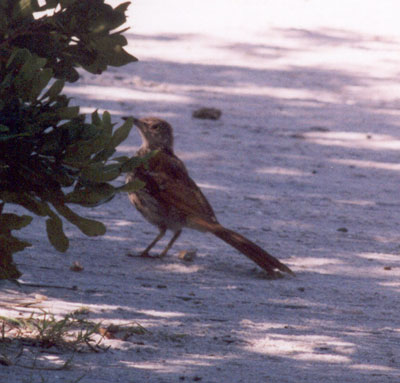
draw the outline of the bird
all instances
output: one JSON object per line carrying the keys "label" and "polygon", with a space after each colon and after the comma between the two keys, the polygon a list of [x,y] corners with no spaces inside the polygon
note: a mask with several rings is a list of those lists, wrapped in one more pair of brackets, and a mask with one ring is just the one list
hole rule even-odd
{"label": "bird", "polygon": [[219,238],[249,258],[264,270],[271,276],[283,275],[279,272],[295,275],[291,269],[259,246],[244,236],[221,225],[218,221],[212,207],[201,190],[190,176],[185,165],[174,153],[174,143],[173,130],[170,124],[166,121],[156,117],[145,117],[140,119],[131,117],[142,138],[142,144],[135,156],[141,158],[148,157],[146,161],[128,173],[126,177],[126,184],[135,180],[143,181],[144,187],[127,193],[130,201],[147,221],[158,228],[159,232],[152,242],[142,251],[141,256],[149,256],[149,252],[168,230],[172,231],[172,237],[159,256],[164,257],[181,234],[183,228],[193,229],[201,232],[210,233]]}

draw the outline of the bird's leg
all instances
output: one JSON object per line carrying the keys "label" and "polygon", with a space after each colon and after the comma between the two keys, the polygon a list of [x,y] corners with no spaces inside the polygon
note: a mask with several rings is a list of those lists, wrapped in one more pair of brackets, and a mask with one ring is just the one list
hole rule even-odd
{"label": "bird's leg", "polygon": [[165,248],[160,255],[160,257],[164,257],[167,253],[174,243],[178,238],[180,235],[182,231],[183,230],[177,230],[179,231],[175,232],[173,236]]}
{"label": "bird's leg", "polygon": [[158,229],[160,230],[159,234],[156,237],[146,248],[140,255],[142,257],[149,257],[149,252],[160,239],[165,235],[167,229],[163,228]]}
{"label": "bird's leg", "polygon": [[165,234],[166,233],[166,229],[164,228],[160,228],[160,232],[159,233],[156,237],[147,247],[141,254],[141,256],[145,256],[144,257],[149,255],[149,252],[154,246]]}

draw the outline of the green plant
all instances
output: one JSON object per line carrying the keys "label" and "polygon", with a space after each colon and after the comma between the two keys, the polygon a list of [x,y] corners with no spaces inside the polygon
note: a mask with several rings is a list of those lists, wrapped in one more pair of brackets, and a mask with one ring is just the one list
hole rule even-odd
{"label": "green plant", "polygon": [[17,204],[37,216],[45,217],[47,234],[50,242],[61,253],[67,250],[69,242],[63,230],[63,218],[78,227],[85,235],[96,236],[104,234],[106,229],[102,223],[79,216],[67,205],[97,206],[110,200],[117,192],[135,189],[141,186],[138,181],[118,188],[110,183],[120,175],[138,165],[142,161],[136,158],[113,157],[117,146],[127,137],[132,126],[131,118],[116,128],[109,113],[105,112],[100,116],[97,111],[93,112],[89,121],[79,110],[79,106],[70,106],[70,100],[63,92],[64,83],[79,80],[78,67],[98,75],[109,66],[121,66],[137,60],[122,48],[128,43],[122,33],[127,29],[117,29],[126,21],[125,12],[130,3],[123,3],[114,8],[100,0],[45,0],[40,6],[38,0],[0,0],[0,278],[18,278],[20,273],[13,262],[12,255],[31,244],[12,235],[12,231],[20,229],[32,223],[32,216],[7,213],[3,210],[6,204]]}
{"label": "green plant", "polygon": [[33,313],[29,317],[11,318],[0,316],[1,329],[2,333],[2,341],[17,339],[23,343],[31,346],[40,347],[44,349],[55,347],[62,349],[74,351],[82,351],[86,350],[95,351],[103,351],[107,348],[101,347],[102,336],[98,337],[100,327],[102,323],[96,323],[77,317],[74,313],[68,314],[58,320],[53,314],[43,311],[41,314]]}

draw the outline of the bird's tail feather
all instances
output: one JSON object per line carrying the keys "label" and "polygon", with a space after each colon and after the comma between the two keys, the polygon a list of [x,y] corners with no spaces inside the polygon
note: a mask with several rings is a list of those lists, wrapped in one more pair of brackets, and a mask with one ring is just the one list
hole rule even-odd
{"label": "bird's tail feather", "polygon": [[217,223],[211,223],[197,217],[195,226],[202,227],[204,231],[207,231],[212,233],[219,238],[230,245],[249,258],[263,269],[270,275],[274,275],[274,270],[277,269],[283,272],[294,275],[293,271],[287,266],[281,262],[276,258],[254,243],[242,235],[238,233],[228,229]]}

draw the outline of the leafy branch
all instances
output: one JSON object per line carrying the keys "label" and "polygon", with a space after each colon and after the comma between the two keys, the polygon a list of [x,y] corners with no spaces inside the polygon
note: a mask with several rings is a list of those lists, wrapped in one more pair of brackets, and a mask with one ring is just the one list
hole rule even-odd
{"label": "leafy branch", "polygon": [[[100,222],[82,217],[71,210],[68,204],[76,204],[87,207],[100,205],[112,199],[117,192],[133,190],[142,186],[139,180],[118,188],[110,183],[123,173],[140,164],[141,159],[125,157],[113,157],[119,144],[126,139],[132,127],[131,118],[117,126],[107,111],[100,115],[96,110],[89,118],[79,112],[79,106],[70,106],[70,99],[62,92],[65,82],[79,80],[78,66],[92,73],[99,74],[109,66],[121,66],[137,60],[122,48],[128,43],[122,34],[126,29],[115,32],[126,20],[125,13],[129,3],[124,3],[114,8],[100,0],[48,0],[40,7],[37,0],[0,0],[0,278],[18,278],[20,274],[12,260],[12,255],[30,245],[12,235],[12,231],[20,229],[32,223],[32,216],[11,214],[3,212],[5,204],[16,204],[23,207],[32,214],[46,218],[46,230],[50,242],[58,251],[67,251],[69,241],[63,230],[64,219],[76,226],[87,236],[97,236],[105,233],[105,226]],[[48,11],[45,16],[35,19],[35,12]]]}

